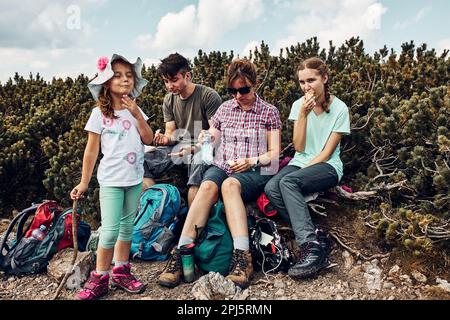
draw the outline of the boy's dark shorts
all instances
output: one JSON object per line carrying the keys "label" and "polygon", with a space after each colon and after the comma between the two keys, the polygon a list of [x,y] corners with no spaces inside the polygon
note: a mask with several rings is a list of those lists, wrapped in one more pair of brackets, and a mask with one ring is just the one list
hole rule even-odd
{"label": "boy's dark shorts", "polygon": [[168,155],[175,149],[174,152],[179,151],[174,146],[158,146],[156,150],[144,153],[144,178],[158,179],[169,173],[171,169],[176,166],[180,166],[185,169],[188,179],[187,186],[199,186],[203,179],[203,175],[210,166],[197,161],[190,161],[194,158],[190,155],[185,158],[173,158]]}
{"label": "boy's dark shorts", "polygon": [[261,168],[254,168],[242,173],[232,173],[229,177],[225,171],[213,165],[204,173],[203,181],[211,181],[215,183],[219,188],[219,194],[221,197],[221,186],[224,180],[230,177],[237,179],[241,185],[241,195],[244,202],[255,201],[261,194],[264,190],[266,184],[274,175],[267,175],[261,174]]}

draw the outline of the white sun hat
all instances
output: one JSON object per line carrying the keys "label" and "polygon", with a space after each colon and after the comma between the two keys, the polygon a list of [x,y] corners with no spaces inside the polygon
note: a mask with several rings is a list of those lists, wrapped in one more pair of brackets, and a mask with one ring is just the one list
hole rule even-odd
{"label": "white sun hat", "polygon": [[142,89],[148,84],[147,80],[143,78],[141,73],[142,71],[143,63],[140,57],[138,57],[135,63],[128,62],[130,61],[122,56],[114,53],[110,61],[107,57],[100,57],[97,62],[97,66],[99,71],[95,78],[88,83],[88,87],[94,99],[98,102],[98,97],[100,93],[104,83],[113,77],[114,73],[112,69],[112,63],[116,60],[123,60],[131,65],[134,71],[135,77],[135,81],[133,90],[131,94],[133,98],[137,98],[142,92]]}

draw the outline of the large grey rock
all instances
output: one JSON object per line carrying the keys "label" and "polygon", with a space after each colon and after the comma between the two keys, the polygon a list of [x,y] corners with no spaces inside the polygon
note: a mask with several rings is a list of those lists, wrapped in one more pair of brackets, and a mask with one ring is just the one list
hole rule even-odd
{"label": "large grey rock", "polygon": [[[94,253],[90,251],[86,252],[78,252],[77,259],[75,265],[73,269],[74,271],[68,279],[67,278],[66,287],[70,290],[79,289],[89,276],[90,272],[94,266]],[[71,266],[71,264],[73,257],[73,249],[66,249],[57,253],[51,260],[47,269],[48,274],[53,278],[59,282],[61,281],[68,270]]]}
{"label": "large grey rock", "polygon": [[346,270],[350,270],[352,267],[354,263],[354,259],[353,257],[348,251],[344,250],[342,253],[342,255],[344,262],[344,267]]}
{"label": "large grey rock", "polygon": [[422,283],[426,283],[427,281],[427,277],[418,271],[416,270],[415,270],[411,272],[411,276],[418,282]]}
{"label": "large grey rock", "polygon": [[366,279],[366,284],[369,291],[377,290],[377,291],[381,290],[382,286],[382,281],[381,279],[382,271],[378,266],[379,261],[375,259],[370,262],[366,262],[363,266],[363,270],[365,270],[364,276]]}
{"label": "large grey rock", "polygon": [[442,289],[447,292],[450,292],[450,285],[446,280],[439,278],[437,278],[436,281],[437,284],[438,282],[438,287]]}
{"label": "large grey rock", "polygon": [[231,280],[226,279],[219,273],[214,272],[210,272],[197,280],[194,285],[191,291],[193,295],[196,300],[222,300],[226,299],[231,300],[244,300],[248,298],[249,294],[247,289],[243,291],[240,287],[236,286]]}
{"label": "large grey rock", "polygon": [[401,268],[397,265],[395,265],[389,270],[388,275],[391,276],[398,273],[400,269]]}

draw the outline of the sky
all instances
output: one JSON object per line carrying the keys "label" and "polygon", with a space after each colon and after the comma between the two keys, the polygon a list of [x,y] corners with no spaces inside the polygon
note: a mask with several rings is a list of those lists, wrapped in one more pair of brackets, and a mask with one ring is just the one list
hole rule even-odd
{"label": "sky", "polygon": [[272,54],[278,55],[280,49],[316,36],[322,47],[327,48],[330,40],[337,46],[353,36],[360,36],[364,41],[367,52],[372,53],[385,46],[399,52],[401,44],[412,40],[418,45],[424,43],[440,52],[450,48],[450,30],[449,26],[450,0],[419,1],[415,0],[175,0],[168,1],[121,0],[24,0],[18,1],[0,0],[0,82],[4,83],[17,72],[27,78],[30,72],[39,74],[49,81],[54,77],[75,77],[82,73],[88,76],[95,75],[97,58],[118,53],[133,61],[139,56],[147,65],[156,64],[170,53],[177,52],[189,58],[195,57],[199,49],[206,51],[233,51],[243,57],[263,41],[268,44]]}

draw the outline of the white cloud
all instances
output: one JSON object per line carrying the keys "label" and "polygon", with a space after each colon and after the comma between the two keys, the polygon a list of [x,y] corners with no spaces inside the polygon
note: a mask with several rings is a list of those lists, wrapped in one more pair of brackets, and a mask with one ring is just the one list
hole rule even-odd
{"label": "white cloud", "polygon": [[446,38],[444,39],[440,39],[442,40],[438,41],[436,48],[436,52],[439,54],[443,53],[444,50],[450,50],[450,38]]}
{"label": "white cloud", "polygon": [[246,45],[242,51],[242,56],[245,57],[243,56],[249,57],[249,55],[250,51],[255,52],[255,47],[258,48],[260,47],[260,42],[256,41],[251,41]]}
{"label": "white cloud", "polygon": [[150,58],[148,58],[144,60],[144,63],[146,67],[148,67],[152,65],[157,66],[161,63],[160,59]]}
{"label": "white cloud", "polygon": [[43,70],[41,69],[46,69],[50,66],[50,62],[46,61],[35,60],[30,63],[30,67],[33,69],[38,69]]}
{"label": "white cloud", "polygon": [[372,30],[379,30],[381,27],[381,18],[383,14],[387,11],[387,8],[383,7],[383,5],[379,3],[375,3],[368,7],[368,8],[364,14],[362,19],[366,20],[366,25],[367,29]]}
{"label": "white cloud", "polygon": [[151,49],[152,47],[152,36],[149,34],[143,34],[138,36],[134,39],[133,46],[137,48],[143,50]]}
{"label": "white cloud", "polygon": [[27,78],[30,72],[35,75],[38,73],[47,80],[51,80],[52,77],[61,75],[75,77],[83,73],[89,77],[96,72],[96,57],[93,53],[93,49],[85,48],[66,50],[55,50],[44,48],[31,49],[12,47],[0,47],[0,61],[6,61],[8,62],[0,65],[0,81],[4,83],[17,72]]}
{"label": "white cloud", "polygon": [[416,15],[410,18],[400,22],[395,23],[393,27],[394,30],[397,31],[404,30],[413,25],[416,24],[422,19],[431,11],[431,6],[426,6],[428,7],[421,8],[416,14]]}
{"label": "white cloud", "polygon": [[263,0],[224,0],[219,2],[214,0],[199,0],[198,5],[190,5],[185,7],[180,11],[175,13],[171,12],[162,17],[158,24],[156,34],[154,35],[152,45],[154,49],[165,50],[170,50],[180,48],[188,49],[207,48],[220,41],[221,37],[225,35],[229,31],[237,29],[243,24],[254,21],[262,15],[264,9]]}
{"label": "white cloud", "polygon": [[388,10],[377,0],[340,0],[336,1],[318,0],[305,0],[293,7],[299,12],[297,16],[294,20],[288,27],[288,33],[285,38],[279,39],[272,53],[278,54],[280,49],[316,36],[322,47],[326,47],[331,39],[336,46],[354,36],[359,36],[366,41],[371,39],[381,27],[382,16]]}
{"label": "white cloud", "polygon": [[0,12],[2,12],[2,17],[0,21],[0,47],[10,47],[33,48],[41,47],[52,48],[64,48],[76,45],[81,41],[90,37],[95,30],[84,18],[84,14],[89,8],[96,7],[105,3],[105,0],[78,0],[76,5],[72,5],[73,0],[62,0],[57,2],[48,0],[41,0],[37,1],[0,1]]}

